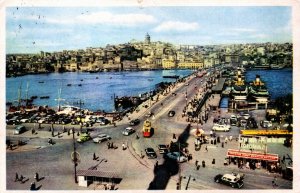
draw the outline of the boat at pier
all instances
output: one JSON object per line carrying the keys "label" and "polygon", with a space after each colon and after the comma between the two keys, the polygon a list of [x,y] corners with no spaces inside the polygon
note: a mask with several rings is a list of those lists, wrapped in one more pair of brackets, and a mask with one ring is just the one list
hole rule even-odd
{"label": "boat at pier", "polygon": [[258,102],[263,103],[267,102],[270,96],[269,92],[268,92],[267,88],[264,83],[265,82],[262,82],[259,75],[256,75],[256,78],[253,82],[249,88],[249,92],[250,98],[251,98]]}
{"label": "boat at pier", "polygon": [[162,77],[165,78],[172,78],[177,79],[181,76],[175,75],[166,75]]}
{"label": "boat at pier", "polygon": [[237,77],[235,81],[234,80],[234,84],[231,89],[231,98],[236,101],[246,101],[248,96],[248,88],[244,81],[242,77],[242,74],[240,70],[238,70],[237,73]]}

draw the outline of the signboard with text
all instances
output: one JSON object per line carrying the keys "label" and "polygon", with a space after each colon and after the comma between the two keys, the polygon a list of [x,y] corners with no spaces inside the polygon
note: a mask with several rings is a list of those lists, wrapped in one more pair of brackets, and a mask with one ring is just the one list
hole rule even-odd
{"label": "signboard with text", "polygon": [[242,151],[238,150],[228,149],[227,154],[228,157],[236,157],[250,159],[255,159],[268,161],[272,161],[277,162],[278,160],[278,154],[267,154],[256,152],[246,151]]}

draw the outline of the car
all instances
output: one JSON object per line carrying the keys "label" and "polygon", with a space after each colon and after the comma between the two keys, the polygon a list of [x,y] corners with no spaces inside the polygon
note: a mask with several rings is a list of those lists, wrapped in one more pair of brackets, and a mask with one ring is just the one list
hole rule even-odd
{"label": "car", "polygon": [[29,119],[24,118],[19,121],[22,123],[28,123],[29,121]]}
{"label": "car", "polygon": [[131,128],[133,127],[128,127],[126,128],[122,131],[123,136],[124,135],[127,136],[135,132],[135,129]]}
{"label": "car", "polygon": [[178,152],[171,152],[167,153],[165,157],[169,159],[175,160],[180,163],[182,162],[186,162],[188,159],[186,156],[182,155]]}
{"label": "car", "polygon": [[107,119],[104,119],[100,121],[100,125],[106,125],[111,122]]}
{"label": "car", "polygon": [[25,126],[21,125],[20,125],[16,126],[16,127],[14,131],[14,134],[17,135],[24,133],[26,130]]}
{"label": "car", "polygon": [[252,116],[248,113],[244,113],[242,112],[240,116],[247,120]]}
{"label": "car", "polygon": [[91,139],[91,136],[89,134],[85,133],[84,133],[82,134],[81,134],[79,138],[78,137],[77,142],[82,143],[87,141]]}
{"label": "car", "polygon": [[260,124],[263,128],[267,128],[272,127],[272,122],[270,121],[264,120],[260,122]]}
{"label": "car", "polygon": [[159,144],[158,146],[159,152],[160,154],[164,154],[168,152],[168,146],[164,144]]}
{"label": "car", "polygon": [[144,116],[149,117],[153,116],[153,113],[151,112],[149,112]]}
{"label": "car", "polygon": [[240,122],[240,127],[246,128],[247,126],[247,120],[245,119],[241,119]]}
{"label": "car", "polygon": [[98,134],[97,137],[93,138],[93,142],[96,143],[100,143],[104,141],[111,140],[111,137],[109,135],[105,134]]}
{"label": "car", "polygon": [[230,129],[230,125],[224,125],[218,124],[214,124],[212,128],[213,131],[224,131],[228,132]]}
{"label": "car", "polygon": [[185,83],[185,86],[189,86],[189,83]]}
{"label": "car", "polygon": [[148,158],[149,159],[153,159],[157,158],[157,154],[155,153],[154,149],[149,147],[150,148],[146,148],[145,151]]}
{"label": "car", "polygon": [[240,188],[244,185],[243,180],[243,179],[233,174],[219,174],[214,177],[214,181],[217,183],[221,183],[232,187],[233,188]]}
{"label": "car", "polygon": [[258,126],[256,120],[252,117],[250,117],[247,122],[250,127],[255,129],[259,127]]}
{"label": "car", "polygon": [[236,115],[231,115],[230,118],[230,124],[233,125],[237,125],[237,120],[238,120]]}
{"label": "car", "polygon": [[138,125],[140,122],[140,120],[138,119],[133,119],[135,120],[131,120],[129,124],[132,126]]}
{"label": "car", "polygon": [[175,115],[175,111],[172,110],[168,112],[168,116],[171,117],[173,117]]}

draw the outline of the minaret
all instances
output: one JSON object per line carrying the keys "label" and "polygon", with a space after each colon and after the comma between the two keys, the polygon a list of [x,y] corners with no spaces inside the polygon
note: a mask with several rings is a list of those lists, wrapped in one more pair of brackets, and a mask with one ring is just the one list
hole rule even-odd
{"label": "minaret", "polygon": [[147,33],[145,37],[145,44],[150,44],[150,35]]}

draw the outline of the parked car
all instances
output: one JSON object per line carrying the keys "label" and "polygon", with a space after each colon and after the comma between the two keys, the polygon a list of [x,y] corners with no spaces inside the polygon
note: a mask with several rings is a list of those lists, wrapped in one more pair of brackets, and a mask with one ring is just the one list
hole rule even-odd
{"label": "parked car", "polygon": [[254,129],[258,128],[258,126],[256,120],[252,117],[250,117],[247,122],[247,123],[250,128],[254,128]]}
{"label": "parked car", "polygon": [[240,188],[244,185],[243,180],[243,179],[236,176],[237,175],[229,174],[219,174],[214,177],[214,181],[217,183],[221,183],[232,187],[233,188]]}
{"label": "parked car", "polygon": [[81,134],[79,138],[78,137],[77,142],[82,143],[87,141],[91,139],[91,136],[89,134],[85,133],[84,133],[82,134]]}
{"label": "parked car", "polygon": [[133,127],[128,127],[126,128],[122,131],[123,136],[124,135],[127,136],[135,132],[135,129],[131,128]]}
{"label": "parked car", "polygon": [[228,132],[230,129],[230,125],[226,125],[214,124],[212,128],[213,131],[224,131]]}
{"label": "parked car", "polygon": [[264,120],[260,122],[260,123],[263,128],[267,128],[272,127],[272,122],[270,121]]}
{"label": "parked car", "polygon": [[8,124],[14,125],[19,124],[19,117],[18,116],[14,116],[14,117],[8,120],[7,123]]}
{"label": "parked car", "polygon": [[239,125],[241,127],[246,128],[247,126],[247,120],[246,119],[242,119],[238,122],[240,122]]}
{"label": "parked car", "polygon": [[171,117],[173,117],[175,115],[175,111],[172,110],[168,112],[168,116]]}
{"label": "parked car", "polygon": [[153,148],[146,148],[145,151],[148,158],[149,159],[153,159],[157,158],[157,154],[155,152]]}
{"label": "parked car", "polygon": [[237,125],[237,122],[238,120],[236,115],[231,115],[230,118],[230,124],[233,125]]}
{"label": "parked car", "polygon": [[168,148],[167,145],[163,144],[159,144],[158,146],[159,152],[160,154],[164,154],[168,152]]}
{"label": "parked car", "polygon": [[19,121],[22,123],[28,123],[29,121],[29,119],[24,118]]}
{"label": "parked car", "polygon": [[93,142],[96,143],[100,143],[104,141],[111,140],[111,137],[109,135],[105,134],[97,134],[99,135],[95,138],[93,138]]}
{"label": "parked car", "polygon": [[104,119],[100,121],[100,125],[106,125],[111,122],[107,119]]}
{"label": "parked car", "polygon": [[16,127],[14,131],[14,134],[17,135],[18,135],[25,132],[26,130],[25,126],[21,125],[20,125],[16,126]]}
{"label": "parked car", "polygon": [[242,117],[247,120],[252,116],[248,113],[243,113],[242,111],[241,116]]}
{"label": "parked car", "polygon": [[135,120],[131,120],[129,124],[132,126],[138,125],[140,122],[140,120],[138,119],[133,119]]}
{"label": "parked car", "polygon": [[182,156],[179,152],[170,152],[166,154],[166,158],[173,159],[171,160],[176,160],[176,161],[181,163],[182,162],[186,162],[188,160],[187,157],[186,158],[183,154]]}

